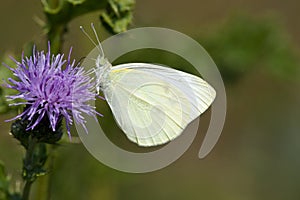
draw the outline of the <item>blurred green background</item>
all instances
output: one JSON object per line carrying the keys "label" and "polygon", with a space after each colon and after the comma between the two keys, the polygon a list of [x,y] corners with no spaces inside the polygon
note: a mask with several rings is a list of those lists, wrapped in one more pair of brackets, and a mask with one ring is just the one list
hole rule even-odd
{"label": "blurred green background", "polygon": [[[200,130],[193,144],[181,158],[171,165],[161,170],[145,174],[128,174],[111,169],[103,165],[93,158],[81,144],[63,144],[57,149],[53,171],[50,171],[50,192],[52,200],[100,200],[135,200],[139,199],[148,200],[156,199],[171,200],[191,199],[226,200],[264,200],[268,199],[277,200],[287,199],[294,200],[300,199],[300,137],[299,133],[300,105],[300,63],[299,59],[300,39],[300,29],[298,17],[300,2],[295,0],[280,1],[276,0],[231,0],[225,1],[191,0],[181,1],[137,0],[132,27],[155,26],[174,29],[192,37],[205,47],[217,64],[225,82],[228,100],[227,120],[221,138],[211,153],[204,160],[199,160],[197,155],[209,121],[210,112],[205,113],[201,119]],[[25,43],[33,40],[40,49],[45,48],[45,38],[40,28],[33,19],[43,18],[40,2],[11,0],[1,2],[0,23],[1,27],[0,40],[0,58],[7,54],[20,54]],[[65,52],[73,45],[73,57],[78,60],[86,55],[93,47],[79,29],[80,25],[87,26],[94,21],[103,40],[110,35],[100,25],[98,21],[99,11],[73,20],[65,37]],[[13,180],[20,180],[21,166],[23,148],[8,134],[10,124],[3,122],[14,114],[0,115],[0,156]],[[123,61],[138,61],[159,62],[188,71],[186,63],[171,54],[144,50],[124,57]],[[106,115],[102,122],[106,129],[110,130],[112,140],[117,143],[136,150],[134,145],[127,141],[124,135],[118,131],[104,102],[99,102],[99,111]],[[35,182],[34,196],[42,180]]]}

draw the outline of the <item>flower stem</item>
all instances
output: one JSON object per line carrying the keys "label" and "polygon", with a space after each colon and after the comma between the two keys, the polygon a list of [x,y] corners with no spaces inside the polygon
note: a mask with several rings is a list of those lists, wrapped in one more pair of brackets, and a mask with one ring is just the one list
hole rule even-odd
{"label": "flower stem", "polygon": [[29,198],[31,186],[33,182],[31,181],[26,181],[23,191],[22,200],[28,200]]}
{"label": "flower stem", "polygon": [[37,177],[45,174],[45,170],[43,168],[47,159],[47,157],[46,144],[42,143],[39,143],[36,138],[30,135],[28,138],[28,145],[26,149],[26,152],[25,157],[23,161],[23,171],[22,175],[25,182],[24,188],[23,189],[22,200],[28,200],[30,195],[30,191],[32,183],[36,180]]}
{"label": "flower stem", "polygon": [[26,181],[23,190],[22,200],[28,200],[29,198],[31,186],[35,179],[30,172],[32,171],[33,165],[33,156],[36,143],[35,139],[30,136],[29,135],[28,142],[28,146],[26,150],[26,154],[23,163],[23,178]]}
{"label": "flower stem", "polygon": [[[37,187],[35,191],[36,191],[35,195],[36,199],[41,200],[50,200],[51,198],[51,183],[52,179],[51,178],[51,174],[46,175],[48,176],[43,176],[38,179],[38,183]],[[53,168],[55,156],[55,149],[54,145],[48,145],[48,160],[46,164],[46,167],[49,172],[53,171]]]}

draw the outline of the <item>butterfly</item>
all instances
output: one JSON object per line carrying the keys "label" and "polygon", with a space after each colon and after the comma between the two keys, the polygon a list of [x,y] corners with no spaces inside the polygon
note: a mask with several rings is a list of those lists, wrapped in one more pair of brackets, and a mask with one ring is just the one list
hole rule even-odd
{"label": "butterfly", "polygon": [[102,92],[109,106],[118,125],[125,134],[129,140],[140,146],[147,147],[161,145],[173,140],[178,137],[191,122],[207,110],[213,102],[216,96],[216,92],[212,86],[200,77],[168,67],[156,64],[148,63],[131,63],[121,64],[114,66],[105,58],[101,44],[93,24],[91,24],[92,29],[97,39],[98,45],[95,43],[82,27],[80,27],[83,32],[99,50],[99,54],[95,60],[95,73],[97,81],[96,88],[98,93]]}

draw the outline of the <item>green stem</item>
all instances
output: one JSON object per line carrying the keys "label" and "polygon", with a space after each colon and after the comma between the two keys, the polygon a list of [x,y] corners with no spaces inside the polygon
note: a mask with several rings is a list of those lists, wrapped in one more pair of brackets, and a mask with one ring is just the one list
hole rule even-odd
{"label": "green stem", "polygon": [[[51,196],[51,174],[49,175],[40,177],[38,181],[38,186],[36,190],[36,199],[41,200],[50,200]],[[55,156],[55,148],[53,145],[49,145],[48,148],[49,153],[48,154],[48,158],[49,158],[46,164],[46,167],[50,172],[53,171],[53,168]]]}
{"label": "green stem", "polygon": [[63,36],[65,32],[66,28],[66,25],[55,25],[57,26],[52,26],[50,30],[49,29],[48,37],[48,41],[50,41],[51,45],[51,51],[53,54],[57,54],[60,53],[63,45]]}
{"label": "green stem", "polygon": [[[51,155],[48,166],[50,171],[53,171],[54,167],[55,153],[55,148],[52,144],[49,148],[50,148]],[[47,194],[46,200],[50,200],[51,196],[51,180],[52,182],[51,176],[47,176],[46,194]]]}
{"label": "green stem", "polygon": [[23,178],[24,178],[26,182],[24,187],[23,190],[22,200],[28,200],[29,198],[31,186],[35,179],[35,177],[32,177],[32,173],[31,172],[34,164],[33,161],[34,152],[36,144],[36,140],[30,136],[29,135],[28,142],[28,147],[26,151],[25,160],[24,158],[23,174]]}
{"label": "green stem", "polygon": [[23,161],[23,171],[22,175],[25,182],[24,188],[23,189],[22,200],[28,200],[30,195],[31,186],[33,183],[37,178],[37,177],[45,174],[45,170],[43,168],[47,159],[47,152],[46,147],[44,143],[39,143],[36,138],[35,138],[30,135],[28,138],[28,145],[26,149],[26,152],[25,157]]}
{"label": "green stem", "polygon": [[31,186],[33,182],[29,181],[26,181],[23,191],[22,200],[28,200],[29,198]]}

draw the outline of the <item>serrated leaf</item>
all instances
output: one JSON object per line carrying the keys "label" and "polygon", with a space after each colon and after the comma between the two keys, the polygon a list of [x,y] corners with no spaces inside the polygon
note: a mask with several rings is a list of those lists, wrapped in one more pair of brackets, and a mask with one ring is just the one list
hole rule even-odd
{"label": "serrated leaf", "polygon": [[126,31],[128,26],[129,26],[132,21],[133,16],[132,12],[135,4],[135,0],[108,0],[108,5],[105,11],[101,14],[100,19],[102,23],[109,32],[114,33],[118,33]]}
{"label": "serrated leaf", "polygon": [[119,11],[117,12],[121,12],[132,11],[133,8],[135,4],[135,1],[133,0],[108,0],[109,3],[111,7],[113,7]]}
{"label": "serrated leaf", "polygon": [[[9,78],[15,78],[13,75],[12,71],[5,66],[3,65],[7,65],[12,68],[16,65],[9,57],[6,53],[2,60],[4,64],[0,65],[0,113],[6,113],[11,110],[16,110],[20,108],[19,106],[9,107],[9,103],[13,103],[20,102],[20,100],[7,101],[6,96],[11,95],[13,95],[17,93],[17,91],[6,87],[5,84],[5,83],[8,79]],[[16,56],[11,56],[14,57]]]}
{"label": "serrated leaf", "polygon": [[126,31],[131,22],[133,17],[131,13],[129,13],[125,16],[121,18],[110,17],[107,13],[102,13],[102,16],[101,14],[100,19],[106,29],[110,32],[114,34],[115,33],[120,33]]}
{"label": "serrated leaf", "polygon": [[[4,81],[11,77],[13,77],[13,73],[8,68],[2,64],[0,66],[0,86],[3,87]],[[15,66],[15,63],[10,59],[8,59],[8,55],[5,55],[3,60],[3,64],[4,63],[9,66]]]}
{"label": "serrated leaf", "polygon": [[[4,113],[8,112],[10,108],[9,108],[8,104],[9,104],[6,99],[7,94],[8,95],[14,94],[17,92],[13,90],[6,87],[5,86],[5,81],[7,81],[7,79],[13,77],[13,73],[7,67],[2,64],[0,66],[0,113]],[[9,66],[14,66],[15,64],[10,58],[9,60],[7,54],[5,57],[4,55],[3,63],[4,63]]]}
{"label": "serrated leaf", "polygon": [[118,16],[120,15],[117,4],[112,0],[109,0],[108,2],[110,6],[110,7],[114,13],[115,14]]}

